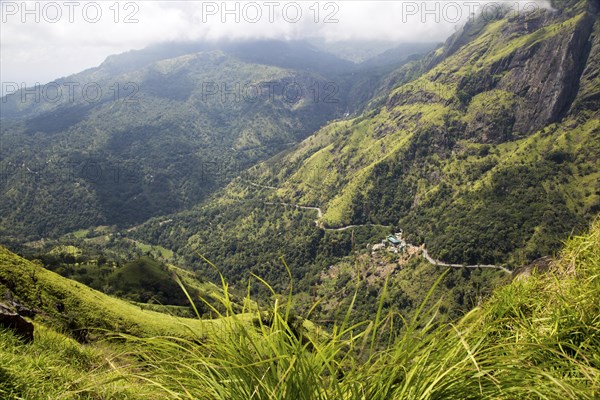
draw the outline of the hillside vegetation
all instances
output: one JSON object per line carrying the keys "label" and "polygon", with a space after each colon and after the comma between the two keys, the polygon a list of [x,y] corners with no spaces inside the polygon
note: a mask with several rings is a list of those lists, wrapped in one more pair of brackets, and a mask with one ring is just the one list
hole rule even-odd
{"label": "hillside vegetation", "polygon": [[[425,244],[433,258],[455,264],[496,264],[512,269],[544,256],[551,256],[568,236],[584,229],[600,209],[600,136],[599,94],[600,41],[599,6],[595,1],[574,1],[557,4],[557,10],[542,9],[517,15],[512,13],[472,21],[437,50],[388,76],[397,85],[359,117],[333,121],[294,147],[244,172],[224,189],[193,209],[167,217],[149,220],[131,235],[138,240],[175,250],[181,260],[209,278],[216,278],[213,271],[197,254],[201,254],[217,264],[232,283],[245,285],[251,271],[280,289],[287,287],[287,276],[278,259],[283,255],[301,292],[312,293],[321,287],[320,276],[337,263],[354,263],[354,256],[389,233],[403,229],[412,244]],[[326,229],[360,225],[360,227],[337,232]],[[322,218],[314,209],[321,208]]]}
{"label": "hillside vegetation", "polygon": [[[67,232],[102,225],[132,226],[155,216],[185,209],[204,199],[249,166],[277,153],[304,138],[345,109],[347,87],[339,74],[352,68],[353,64],[299,43],[259,43],[208,45],[165,45],[111,57],[98,67],[58,80],[54,84],[61,88],[69,82],[79,85],[73,96],[64,95],[57,101],[51,101],[45,96],[25,96],[20,92],[1,98],[0,156],[0,234],[5,244],[9,237],[17,241],[58,236]],[[86,85],[96,88],[86,97],[81,89]],[[287,55],[285,65],[278,61],[280,55]]]}
{"label": "hillside vegetation", "polygon": [[141,336],[164,335],[185,336],[193,332],[204,332],[217,322],[208,320],[186,319],[176,318],[163,313],[148,310],[142,305],[137,305],[105,294],[90,288],[80,283],[63,277],[44,268],[39,264],[30,262],[0,247],[0,291],[4,294],[8,292],[20,303],[37,312],[36,320],[85,342],[109,332],[122,332]]}
{"label": "hillside vegetation", "polygon": [[[5,399],[52,397],[58,399],[125,398],[288,399],[404,399],[408,398],[481,399],[595,399],[600,393],[600,319],[600,220],[596,219],[587,235],[571,238],[547,274],[530,271],[495,293],[490,300],[454,323],[432,324],[435,307],[422,309],[413,319],[403,321],[402,333],[394,333],[389,329],[393,316],[379,312],[370,319],[352,325],[342,322],[328,333],[309,325],[299,326],[291,313],[290,303],[273,303],[267,318],[257,318],[253,327],[229,308],[218,333],[193,340],[166,338],[140,339],[122,336],[123,341],[81,345],[37,324],[36,339],[33,344],[24,345],[8,332],[0,333],[1,348],[0,392]],[[1,270],[14,272],[15,263],[29,275],[36,267],[3,250]],[[39,276],[58,289],[66,285],[49,272]],[[78,297],[85,304],[100,309],[91,297]],[[157,315],[146,312],[146,322]]]}

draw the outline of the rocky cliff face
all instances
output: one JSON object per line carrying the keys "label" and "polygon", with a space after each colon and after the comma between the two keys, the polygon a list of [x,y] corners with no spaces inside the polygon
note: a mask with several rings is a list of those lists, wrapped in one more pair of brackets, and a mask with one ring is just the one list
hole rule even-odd
{"label": "rocky cliff face", "polygon": [[[519,97],[519,105],[515,111],[515,122],[512,130],[517,134],[525,135],[540,129],[547,124],[559,121],[563,117],[576,96],[582,71],[589,53],[589,40],[595,18],[588,13],[573,17],[572,27],[553,12],[546,12],[538,18],[544,26],[549,25],[550,27],[537,29],[550,36],[546,39],[519,49],[499,62],[497,70],[489,71],[495,75],[503,75],[496,88],[507,91]],[[564,34],[557,34],[564,30]]]}
{"label": "rocky cliff face", "polygon": [[[290,160],[276,178],[283,183],[280,193],[291,203],[320,205],[324,210],[324,223],[335,226],[357,223],[398,224],[427,242],[430,250],[442,259],[458,262],[502,261],[511,252],[518,262],[544,255],[576,226],[582,226],[600,207],[600,193],[597,158],[600,120],[598,111],[600,50],[597,1],[573,1],[554,5],[555,9],[542,9],[517,15],[508,13],[495,20],[476,20],[419,63],[407,66],[393,75],[401,84],[390,92],[383,106],[359,118],[324,129],[283,160]],[[320,182],[304,182],[301,176],[310,176],[309,171],[321,171]]]}
{"label": "rocky cliff face", "polygon": [[597,112],[600,108],[600,21],[598,21],[598,12],[597,12],[593,31],[590,36],[589,43],[589,52],[579,83],[576,97],[571,106],[569,111],[569,115],[576,115],[585,111],[590,112]]}
{"label": "rocky cliff face", "polygon": [[[580,78],[587,82],[584,87],[598,85],[594,67],[598,64],[587,61],[598,57],[598,46],[593,44],[597,35],[593,34],[598,12],[594,2],[582,1],[560,9],[544,9],[516,14],[509,12],[497,20],[487,21],[482,17],[468,24],[446,42],[445,46],[427,59],[426,76],[429,85],[436,87],[444,92],[421,90],[403,90],[391,95],[387,103],[388,109],[401,105],[436,102],[467,112],[468,117],[461,128],[461,136],[485,143],[499,143],[528,135],[551,123],[561,120],[570,109],[580,90]],[[596,94],[593,89],[579,101],[594,100]]]}

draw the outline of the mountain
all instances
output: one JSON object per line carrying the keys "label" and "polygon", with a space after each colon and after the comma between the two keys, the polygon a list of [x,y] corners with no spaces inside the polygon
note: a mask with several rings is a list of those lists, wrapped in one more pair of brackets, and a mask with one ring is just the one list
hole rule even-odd
{"label": "mountain", "polygon": [[[549,8],[516,12],[507,8],[493,18],[483,14],[425,56],[404,57],[392,51],[356,65],[304,42],[167,44],[108,58],[102,66],[56,82],[96,82],[105,95],[93,104],[83,96],[53,102],[22,91],[2,99],[0,238],[29,259],[0,247],[0,398],[36,398],[393,399],[596,399],[600,390],[600,162],[600,2],[596,0],[554,0]],[[236,84],[319,88],[318,96],[293,98],[284,89],[243,101],[229,101]],[[352,57],[364,51],[359,48],[334,52]],[[189,316],[192,308],[198,320],[173,316]],[[323,99],[340,95],[336,103]]]}
{"label": "mountain", "polygon": [[[269,169],[277,171],[278,195],[288,203],[320,205],[324,212],[322,220],[325,226],[335,227],[349,224],[374,223],[401,226],[416,239],[423,240],[439,258],[455,262],[523,262],[549,253],[574,229],[579,229],[600,210],[598,163],[599,127],[598,100],[598,43],[597,3],[581,2],[575,6],[561,10],[545,10],[529,15],[507,16],[499,20],[469,24],[432,55],[430,63],[418,78],[393,90],[383,106],[360,118],[328,126],[304,142]],[[316,177],[307,182],[305,176]]]}
{"label": "mountain", "polygon": [[296,284],[307,291],[322,281],[321,276],[331,265],[402,228],[408,241],[416,245],[424,244],[433,258],[462,265],[495,264],[513,268],[554,252],[571,233],[583,229],[600,209],[600,176],[598,161],[600,134],[599,94],[600,32],[597,1],[579,1],[517,15],[509,11],[493,21],[480,17],[449,38],[445,45],[383,78],[380,94],[387,85],[393,86],[381,100],[374,99],[369,109],[358,117],[334,121],[300,143],[249,170],[219,194],[189,211],[148,222],[134,233],[138,239],[175,249],[189,264],[210,274],[211,268],[202,266],[201,253],[221,267],[232,280],[243,280],[250,271],[272,282],[286,282],[286,274],[277,258],[283,256],[290,267]]}
{"label": "mountain", "polygon": [[109,57],[102,65],[40,87],[22,90],[1,99],[2,126],[0,130],[1,158],[0,235],[20,241],[58,235],[74,230],[101,225],[132,226],[154,216],[185,209],[199,202],[248,167],[277,153],[311,134],[331,119],[363,106],[359,100],[349,100],[350,88],[377,73],[316,49],[305,42],[264,42],[171,43]]}

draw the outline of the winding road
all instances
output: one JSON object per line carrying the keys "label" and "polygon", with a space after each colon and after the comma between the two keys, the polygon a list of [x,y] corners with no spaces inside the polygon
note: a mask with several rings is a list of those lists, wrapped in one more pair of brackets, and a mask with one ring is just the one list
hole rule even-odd
{"label": "winding road", "polygon": [[422,251],[424,257],[430,264],[438,266],[456,268],[468,268],[472,269],[481,268],[498,269],[503,271],[511,275],[512,275],[512,271],[502,266],[490,265],[473,265],[451,264],[447,263],[437,260],[433,259],[428,253],[425,247]]}
{"label": "winding road", "polygon": [[[323,215],[322,209],[318,207],[306,206],[302,206],[289,203],[279,202],[265,202],[265,204],[270,205],[282,205],[294,207],[300,209],[314,210],[317,211],[318,215],[318,219],[321,219]],[[320,220],[316,220],[317,226]]]}
{"label": "winding road", "polygon": [[[366,227],[364,226],[375,227],[390,228],[390,226],[375,224],[354,225],[350,225],[338,228],[324,228],[320,220],[323,215],[322,209],[320,207],[312,206],[302,206],[294,204],[282,202],[264,202],[268,205],[281,205],[294,207],[300,209],[312,210],[317,211],[318,219],[314,221],[316,226],[326,231],[344,231],[353,228]],[[508,274],[512,275],[513,272],[502,266],[477,264],[479,265],[467,265],[446,263],[442,261],[436,260],[430,256],[425,248],[423,248],[422,253],[425,260],[431,264],[437,266],[453,268],[462,268],[475,269],[479,268],[496,269],[501,270]],[[278,188],[256,184],[248,181],[243,181],[253,186],[270,189],[276,189]],[[407,243],[408,246],[417,247],[409,243]]]}
{"label": "winding road", "polygon": [[361,225],[350,225],[338,228],[323,228],[324,230],[329,231],[344,231],[352,228],[367,227],[375,227],[386,228],[390,228],[390,226],[377,224],[365,224]]}

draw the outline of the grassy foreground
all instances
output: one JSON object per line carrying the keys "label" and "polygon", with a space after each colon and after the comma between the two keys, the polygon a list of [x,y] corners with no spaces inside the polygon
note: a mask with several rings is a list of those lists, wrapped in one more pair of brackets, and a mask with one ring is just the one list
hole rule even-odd
{"label": "grassy foreground", "polygon": [[[404,321],[404,331],[395,335],[387,329],[398,316],[378,314],[371,320],[353,326],[344,321],[328,333],[295,318],[288,303],[275,301],[270,311],[249,324],[247,315],[237,317],[231,305],[216,330],[201,338],[189,338],[120,336],[119,340],[82,345],[44,328],[38,329],[33,345],[22,345],[7,333],[0,334],[0,398],[15,399],[65,398],[102,399],[108,398],[233,399],[563,399],[597,399],[600,395],[600,219],[596,219],[587,235],[570,239],[549,274],[523,276],[497,291],[485,304],[452,324],[435,324],[435,309],[423,310],[411,321]],[[225,306],[230,305],[226,294],[223,299]]]}
{"label": "grassy foreground", "polygon": [[600,220],[596,220],[588,235],[570,239],[559,260],[554,263],[550,274],[522,277],[496,292],[492,299],[453,324],[435,325],[434,310],[423,310],[411,321],[405,321],[405,330],[396,338],[385,329],[394,316],[377,314],[373,320],[351,326],[344,322],[327,335],[298,327],[288,305],[274,305],[267,322],[258,321],[254,329],[241,320],[228,318],[227,335],[210,337],[200,344],[160,339],[131,341],[137,345],[135,353],[143,358],[144,372],[137,376],[153,384],[169,398],[210,399],[554,399],[597,399],[600,395]]}
{"label": "grassy foreground", "polygon": [[[139,336],[171,335],[178,336],[203,335],[220,323],[216,320],[201,320],[190,318],[176,318],[166,314],[149,310],[150,307],[137,305],[103,293],[76,281],[61,276],[44,268],[39,264],[25,260],[0,246],[0,297],[10,290],[25,306],[40,311],[34,320],[85,341],[90,337],[105,336],[101,331],[121,332]],[[186,271],[181,271],[183,281],[187,284],[192,281],[185,276]]]}

